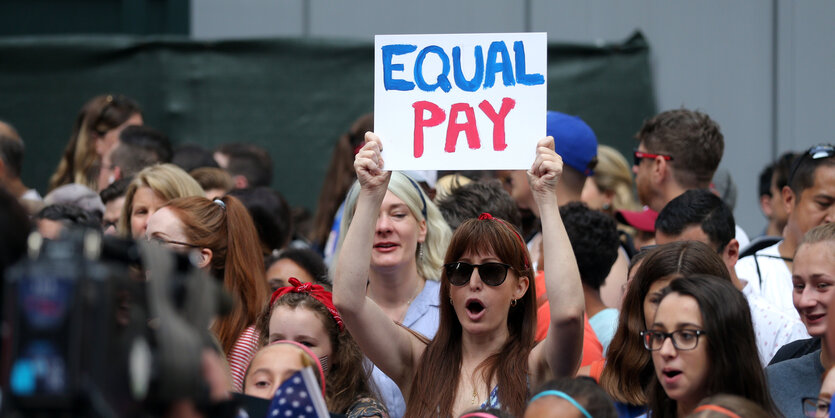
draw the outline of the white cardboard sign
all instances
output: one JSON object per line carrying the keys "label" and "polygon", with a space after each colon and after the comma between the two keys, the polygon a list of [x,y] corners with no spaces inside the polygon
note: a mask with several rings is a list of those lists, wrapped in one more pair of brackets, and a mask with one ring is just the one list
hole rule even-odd
{"label": "white cardboard sign", "polygon": [[529,169],[535,157],[535,145],[546,133],[547,72],[547,38],[545,33],[503,33],[491,34],[411,35],[375,35],[375,78],[374,129],[383,141],[383,155],[386,170],[452,170]]}

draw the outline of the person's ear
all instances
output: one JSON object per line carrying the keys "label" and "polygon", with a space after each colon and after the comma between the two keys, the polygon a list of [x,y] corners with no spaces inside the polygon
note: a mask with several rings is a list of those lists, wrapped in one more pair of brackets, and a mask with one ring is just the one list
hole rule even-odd
{"label": "person's ear", "polygon": [[792,189],[788,186],[784,186],[781,191],[782,198],[785,211],[786,211],[787,215],[791,215],[793,211],[794,207],[797,203],[798,196],[795,195]]}
{"label": "person's ear", "polygon": [[421,220],[423,221],[419,221],[419,230],[418,243],[424,243],[426,239],[427,231],[426,220]]}
{"label": "person's ear", "polygon": [[729,269],[733,268],[738,260],[740,248],[739,247],[739,242],[734,237],[726,246],[724,250],[722,255],[725,262]]}
{"label": "person's ear", "polygon": [[771,203],[772,197],[769,195],[761,195],[759,201],[761,210],[765,217],[770,220],[773,215],[771,207]]}
{"label": "person's ear", "polygon": [[517,300],[523,297],[527,291],[529,287],[530,283],[530,279],[526,276],[520,276],[517,281],[516,286],[514,290],[513,299]]}
{"label": "person's ear", "polygon": [[117,166],[114,166],[112,170],[113,174],[113,180],[114,182],[121,179],[122,177],[121,172],[121,168]]}
{"label": "person's ear", "polygon": [[663,183],[664,179],[672,174],[670,170],[670,166],[668,165],[668,161],[661,156],[659,156],[653,159],[652,170],[652,174],[657,183]]}
{"label": "person's ear", "polygon": [[197,264],[200,269],[207,268],[210,264],[212,260],[213,253],[211,249],[207,248],[200,248],[198,258],[198,262]]}

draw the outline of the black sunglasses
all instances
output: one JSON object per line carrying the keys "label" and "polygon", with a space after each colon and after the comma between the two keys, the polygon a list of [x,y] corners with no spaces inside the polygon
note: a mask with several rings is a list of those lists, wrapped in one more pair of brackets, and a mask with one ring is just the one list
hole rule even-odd
{"label": "black sunglasses", "polygon": [[489,262],[476,265],[464,262],[452,262],[444,265],[446,275],[451,284],[457,286],[462,286],[468,283],[472,275],[473,271],[477,268],[479,272],[479,276],[482,282],[490,286],[499,286],[505,281],[508,270],[512,268],[510,265],[497,262]]}

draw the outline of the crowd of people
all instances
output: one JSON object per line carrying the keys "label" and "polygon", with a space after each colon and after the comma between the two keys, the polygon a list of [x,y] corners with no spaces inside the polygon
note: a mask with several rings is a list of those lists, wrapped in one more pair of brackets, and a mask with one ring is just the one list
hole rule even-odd
{"label": "crowd of people", "polygon": [[[724,153],[724,138],[719,126],[705,113],[683,108],[664,111],[646,120],[636,134],[632,164],[614,148],[599,143],[592,129],[578,117],[549,110],[546,136],[537,142],[529,171],[387,171],[381,153],[388,140],[373,133],[373,115],[362,115],[336,143],[314,216],[307,216],[271,187],[273,157],[267,149],[248,143],[228,143],[211,150],[195,144],[175,144],[163,133],[144,124],[140,105],[121,95],[100,95],[83,105],[44,197],[21,181],[24,141],[9,122],[0,122],[1,269],[22,258],[30,230],[54,241],[71,229],[84,228],[129,239],[152,241],[176,253],[188,254],[193,264],[221,284],[233,306],[210,324],[216,373],[205,379],[218,402],[236,396],[272,399],[292,374],[311,367],[328,412],[346,417],[767,417],[828,416],[835,380],[835,332],[827,332],[835,270],[835,147],[825,144],[783,155],[763,170],[759,185],[762,214],[768,221],[765,231],[748,236],[734,220],[735,186],[727,174],[717,170]],[[172,416],[186,416],[186,410],[176,409]]]}

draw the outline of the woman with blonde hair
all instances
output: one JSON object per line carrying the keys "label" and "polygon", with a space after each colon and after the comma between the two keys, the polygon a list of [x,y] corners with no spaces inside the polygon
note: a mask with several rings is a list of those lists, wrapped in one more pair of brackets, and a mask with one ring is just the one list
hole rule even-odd
{"label": "woman with blonde hair", "polygon": [[196,256],[198,266],[206,270],[215,278],[222,281],[224,289],[233,297],[234,305],[231,314],[215,320],[211,327],[217,337],[230,365],[235,389],[241,391],[246,370],[258,347],[258,334],[254,326],[268,299],[269,294],[257,232],[247,210],[236,198],[229,196],[212,200],[203,197],[191,196],[171,200],[152,215],[147,223],[146,237],[177,251],[192,251]]}
{"label": "woman with blonde hair", "polygon": [[205,196],[203,189],[193,178],[180,168],[172,164],[159,164],[144,169],[137,174],[131,182],[127,189],[121,216],[118,223],[118,229],[123,236],[138,238],[144,237],[148,219],[152,214],[170,200],[181,197],[194,196]]}
{"label": "woman with blonde hair", "polygon": [[[439,322],[439,280],[444,255],[452,232],[439,210],[415,180],[400,172],[393,172],[384,192],[384,198],[374,226],[374,240],[367,245],[373,251],[365,266],[368,271],[366,295],[376,303],[390,320],[398,323],[429,338],[435,335]],[[406,408],[403,397],[395,383],[375,367],[372,375],[383,400],[392,416],[401,417]],[[361,201],[362,185],[357,181],[348,192],[341,227],[340,238],[335,265],[339,264],[345,250],[345,238]]]}
{"label": "woman with blonde hair", "polygon": [[130,125],[142,125],[143,121],[141,111],[137,103],[132,99],[125,96],[108,94],[94,97],[83,106],[76,118],[70,139],[66,146],[56,171],[50,179],[49,190],[71,183],[78,183],[98,191],[97,183],[101,157],[117,144],[121,130]]}
{"label": "woman with blonde hair", "polygon": [[587,178],[580,199],[587,204],[591,209],[600,210],[613,217],[616,210],[640,210],[632,190],[633,182],[631,167],[621,153],[611,147],[604,145],[598,145],[598,162],[594,170],[594,175]]}

